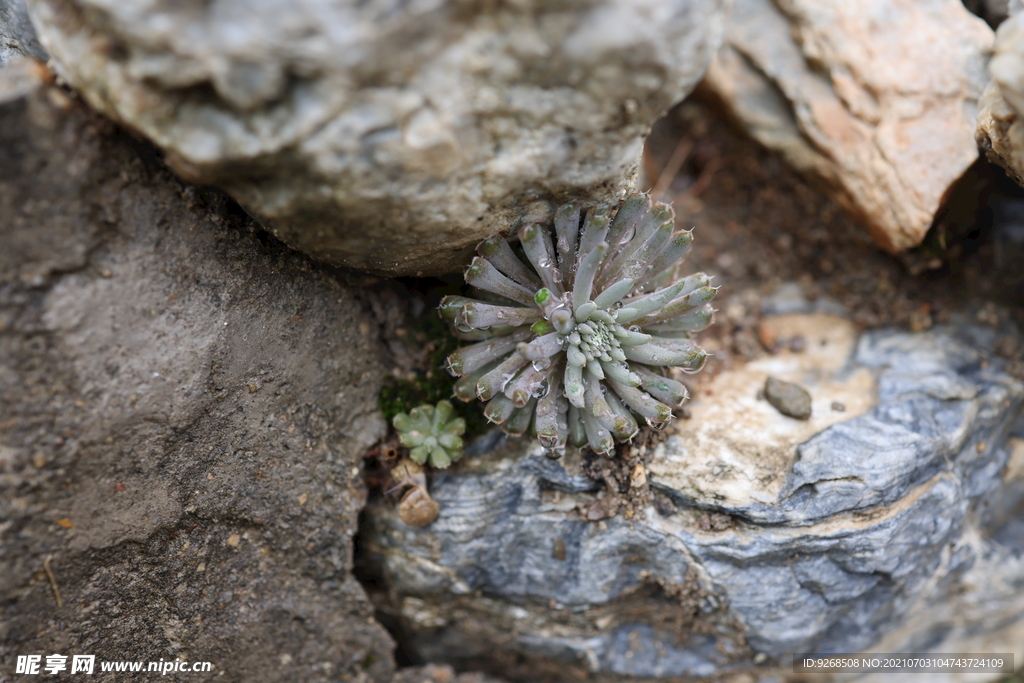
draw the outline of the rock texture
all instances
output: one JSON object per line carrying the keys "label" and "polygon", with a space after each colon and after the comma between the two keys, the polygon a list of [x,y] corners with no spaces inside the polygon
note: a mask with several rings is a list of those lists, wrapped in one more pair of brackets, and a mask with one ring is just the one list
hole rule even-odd
{"label": "rock texture", "polygon": [[0,0],[0,68],[3,68],[14,56],[31,57],[44,61],[47,57],[38,42],[28,16],[27,9],[23,0]]}
{"label": "rock texture", "polygon": [[976,136],[978,144],[986,153],[989,159],[1003,166],[1018,184],[1024,185],[1024,123],[1021,118],[1024,107],[1024,13],[1018,12],[1001,24],[996,35],[994,54],[988,68],[992,79],[986,88],[980,102]]}
{"label": "rock texture", "polygon": [[[352,291],[264,233],[222,196],[185,187],[160,165],[153,153],[61,91],[21,73],[21,96],[0,85],[0,303],[0,658],[11,668],[17,655],[94,654],[100,660],[180,660],[213,662],[211,677],[191,674],[169,679],[245,681],[390,681],[394,668],[391,637],[373,620],[371,604],[351,574],[353,532],[365,495],[360,473],[361,453],[385,428],[374,408],[380,370],[366,315]],[[15,75],[0,69],[5,84]]]}
{"label": "rock texture", "polygon": [[[1024,542],[1013,516],[1024,497],[1019,441],[1007,438],[1024,402],[1024,385],[991,350],[996,332],[963,324],[916,334],[881,330],[859,336],[844,318],[820,313],[791,313],[766,319],[770,336],[806,338],[806,351],[786,351],[715,376],[690,406],[692,416],[657,446],[645,469],[612,491],[581,474],[594,460],[570,453],[557,462],[523,443],[507,441],[434,477],[430,491],[442,506],[439,520],[423,530],[404,526],[387,503],[372,503],[362,544],[390,595],[381,604],[406,629],[408,647],[428,658],[493,668],[518,681],[620,680],[624,677],[747,676],[746,680],[785,679],[789,653],[801,651],[854,652],[882,643],[891,651],[919,651],[998,628],[1024,616]],[[799,383],[811,393],[814,410],[807,422],[783,417],[757,394],[768,375]],[[584,520],[595,500],[629,496],[650,485],[653,501],[641,514],[624,514],[595,523]]]}
{"label": "rock texture", "polygon": [[499,679],[478,673],[465,673],[457,675],[450,666],[440,665],[427,665],[422,667],[413,667],[400,670],[393,679],[391,683],[504,683]]}
{"label": "rock texture", "polygon": [[224,188],[287,243],[323,260],[390,274],[432,274],[462,266],[472,245],[497,232],[508,233],[525,219],[542,217],[565,200],[603,201],[618,199],[634,184],[643,140],[654,120],[688,93],[703,74],[721,39],[727,0],[590,0],[469,3],[458,0],[413,2],[335,3],[324,0],[197,3],[146,2],[125,4],[94,0],[30,0],[32,18],[59,71],[96,108],[142,132],[165,150],[172,166],[185,177]]}
{"label": "rock texture", "polygon": [[870,230],[879,245],[895,253],[915,246],[922,240],[948,190],[978,156],[973,138],[977,101],[987,80],[984,69],[993,34],[981,19],[970,14],[959,0],[928,2],[881,0],[857,3],[837,3],[824,0],[737,0],[725,43],[708,73],[707,83],[756,139],[781,153],[795,167],[822,177],[849,211]]}

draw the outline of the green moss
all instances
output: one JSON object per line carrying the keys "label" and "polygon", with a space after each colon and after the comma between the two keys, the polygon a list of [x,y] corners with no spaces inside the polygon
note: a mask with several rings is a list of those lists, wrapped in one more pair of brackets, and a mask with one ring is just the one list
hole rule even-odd
{"label": "green moss", "polygon": [[482,433],[489,425],[478,402],[465,403],[454,399],[453,387],[457,378],[451,377],[445,369],[447,356],[457,349],[461,343],[452,334],[435,309],[442,295],[450,292],[446,289],[436,290],[428,295],[428,304],[423,315],[408,321],[408,327],[421,331],[425,335],[427,344],[434,347],[428,359],[426,370],[413,380],[401,379],[390,375],[385,377],[378,399],[378,406],[388,423],[399,413],[408,413],[415,407],[425,404],[435,405],[442,400],[451,400],[457,416],[466,420],[466,438]]}

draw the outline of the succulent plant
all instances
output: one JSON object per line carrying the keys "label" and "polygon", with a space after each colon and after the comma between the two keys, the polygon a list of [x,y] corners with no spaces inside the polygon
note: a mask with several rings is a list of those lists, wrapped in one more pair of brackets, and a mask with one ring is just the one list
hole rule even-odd
{"label": "succulent plant", "polygon": [[463,445],[461,437],[466,428],[465,420],[454,415],[454,408],[450,402],[443,400],[433,406],[426,404],[412,409],[409,414],[400,413],[393,418],[393,424],[397,431],[401,443],[410,448],[409,457],[417,463],[423,464],[429,461],[430,465],[437,468],[446,468],[454,461],[461,457]]}
{"label": "succulent plant", "polygon": [[460,400],[486,400],[485,416],[512,435],[533,431],[546,448],[561,449],[569,442],[604,453],[638,432],[637,416],[652,424],[665,422],[688,395],[682,384],[666,376],[663,366],[676,366],[689,373],[699,370],[705,362],[706,352],[689,340],[689,333],[708,327],[714,314],[708,303],[717,291],[702,272],[673,282],[675,268],[691,249],[691,232],[674,230],[674,212],[669,205],[652,202],[647,194],[634,194],[622,202],[614,214],[608,206],[593,207],[582,216],[578,204],[564,205],[554,213],[553,228],[533,222],[522,227],[517,236],[527,263],[500,236],[483,241],[464,276],[479,298],[447,296],[438,309],[461,339],[477,342],[448,356],[448,370],[459,378],[453,391]]}

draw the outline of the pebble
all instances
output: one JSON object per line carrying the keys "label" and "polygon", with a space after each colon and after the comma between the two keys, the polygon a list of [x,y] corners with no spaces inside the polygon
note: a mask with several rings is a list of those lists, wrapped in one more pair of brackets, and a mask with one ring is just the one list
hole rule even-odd
{"label": "pebble", "polygon": [[764,389],[765,396],[769,403],[781,413],[795,419],[806,420],[811,417],[811,398],[807,390],[799,385],[769,376],[766,381]]}

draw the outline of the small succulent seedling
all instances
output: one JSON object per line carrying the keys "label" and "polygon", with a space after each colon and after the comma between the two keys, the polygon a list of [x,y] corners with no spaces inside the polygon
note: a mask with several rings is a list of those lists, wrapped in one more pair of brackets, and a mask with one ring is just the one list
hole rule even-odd
{"label": "small succulent seedling", "polygon": [[466,430],[465,420],[454,416],[454,408],[450,402],[443,400],[434,405],[422,405],[412,409],[409,414],[401,413],[393,417],[393,424],[398,432],[400,442],[410,449],[410,458],[418,464],[428,463],[435,468],[446,468],[462,455],[463,443],[461,436]]}
{"label": "small succulent seedling", "polygon": [[703,366],[707,354],[689,339],[690,333],[708,327],[714,315],[709,303],[717,291],[703,273],[672,281],[675,268],[690,250],[692,233],[674,229],[674,212],[669,205],[652,202],[647,194],[632,194],[613,212],[607,205],[590,209],[583,217],[577,204],[564,205],[555,212],[552,228],[531,222],[517,233],[527,264],[500,236],[483,241],[464,278],[486,300],[448,295],[438,309],[461,339],[477,342],[448,356],[449,371],[458,378],[454,392],[459,399],[487,401],[485,416],[511,434],[536,433],[544,447],[561,450],[568,442],[604,453],[638,433],[638,418],[653,424],[665,422],[688,395],[682,384],[666,376],[665,365],[693,373]]}

